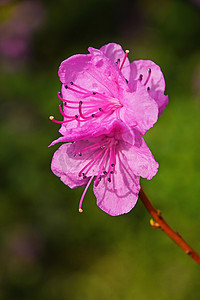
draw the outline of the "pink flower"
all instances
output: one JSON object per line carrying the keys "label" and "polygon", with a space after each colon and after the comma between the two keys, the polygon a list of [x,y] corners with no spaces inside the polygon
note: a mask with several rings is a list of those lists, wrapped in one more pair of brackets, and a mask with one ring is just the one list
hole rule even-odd
{"label": "pink flower", "polygon": [[83,199],[87,190],[94,178],[94,193],[97,199],[97,205],[103,210],[109,214],[114,216],[129,212],[136,204],[140,187],[139,181],[141,176],[150,180],[157,172],[158,164],[154,159],[149,149],[138,131],[134,129],[130,130],[122,121],[114,121],[111,125],[110,132],[94,137],[90,137],[81,139],[72,143],[64,143],[54,154],[51,167],[54,174],[60,177],[63,182],[71,188],[87,185],[82,195],[79,206],[79,210],[81,213]]}
{"label": "pink flower", "polygon": [[60,133],[70,141],[88,136],[86,135],[94,136],[103,132],[105,128],[109,128],[112,122],[117,119],[123,121],[128,127],[133,127],[143,134],[152,127],[168,102],[168,97],[164,95],[165,83],[162,72],[156,64],[150,61],[135,61],[130,64],[127,57],[128,51],[124,52],[119,44],[111,43],[104,46],[99,49],[89,48],[90,54],[84,55],[79,54],[73,56],[62,62],[58,72],[62,85],[61,92],[57,94],[63,105],[59,106],[64,121],[56,121],[52,115],[50,118],[54,122],[62,124]]}

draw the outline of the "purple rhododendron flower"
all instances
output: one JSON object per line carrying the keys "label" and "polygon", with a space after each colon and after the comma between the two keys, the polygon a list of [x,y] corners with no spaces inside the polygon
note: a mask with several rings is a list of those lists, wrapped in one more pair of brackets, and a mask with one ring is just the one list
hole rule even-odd
{"label": "purple rhododendron flower", "polygon": [[152,127],[168,102],[168,97],[164,95],[165,83],[163,75],[159,67],[151,61],[147,60],[134,61],[130,63],[127,56],[129,51],[124,52],[119,44],[111,43],[104,46],[99,49],[89,48],[90,54],[82,55],[81,54],[75,55],[62,62],[58,73],[63,86],[58,96],[61,101],[59,108],[64,120],[60,121],[55,120],[53,116],[50,117],[51,120],[62,125],[59,131],[63,136],[58,141],[81,139],[85,138],[89,135],[94,136],[102,134],[105,129],[109,129],[114,120],[121,120],[129,127],[134,128],[143,134]]}
{"label": "purple rhododendron flower", "polygon": [[122,121],[114,120],[110,127],[110,131],[95,137],[90,137],[77,140],[72,143],[64,143],[54,154],[51,167],[54,174],[60,177],[63,182],[71,188],[87,185],[82,195],[79,206],[79,210],[81,213],[83,199],[87,190],[94,178],[94,193],[97,199],[97,205],[103,210],[109,214],[114,216],[129,212],[133,208],[137,201],[140,188],[139,180],[141,176],[150,180],[157,172],[158,164],[154,159],[150,151],[138,130],[134,129],[130,130]]}

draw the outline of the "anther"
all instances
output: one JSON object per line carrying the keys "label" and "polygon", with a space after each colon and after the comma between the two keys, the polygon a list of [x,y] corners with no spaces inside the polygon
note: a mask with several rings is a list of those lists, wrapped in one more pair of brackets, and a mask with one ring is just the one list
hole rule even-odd
{"label": "anther", "polygon": [[147,87],[148,92],[150,89],[150,87]]}
{"label": "anther", "polygon": [[78,119],[78,115],[74,115],[76,116],[74,117]]}
{"label": "anther", "polygon": [[93,95],[96,95],[96,92],[93,92]]}
{"label": "anther", "polygon": [[49,119],[52,120],[54,119],[54,116],[50,116]]}
{"label": "anther", "polygon": [[82,156],[82,153],[79,153],[79,156]]}
{"label": "anther", "polygon": [[109,183],[110,181],[111,183],[111,178],[110,177],[107,179]]}
{"label": "anther", "polygon": [[70,82],[71,85],[73,85],[73,82]]}
{"label": "anther", "polygon": [[110,165],[113,167],[116,165],[113,163]]}
{"label": "anther", "polygon": [[58,93],[61,97],[61,93],[62,94],[60,90]]}
{"label": "anther", "polygon": [[113,174],[113,171],[110,171],[110,174]]}
{"label": "anther", "polygon": [[139,76],[140,81],[142,81],[143,77],[143,75],[141,73]]}
{"label": "anther", "polygon": [[105,146],[101,146],[101,149],[105,149]]}
{"label": "anther", "polygon": [[68,87],[66,84],[65,86],[66,90]]}
{"label": "anther", "polygon": [[99,111],[102,111],[102,108],[99,108]]}
{"label": "anther", "polygon": [[84,102],[80,101],[79,104],[82,104]]}
{"label": "anther", "polygon": [[82,177],[85,179],[88,177],[85,175]]}
{"label": "anther", "polygon": [[103,175],[104,173],[106,176],[107,172],[108,171],[103,171]]}
{"label": "anther", "polygon": [[100,181],[101,181],[101,176],[97,179]]}
{"label": "anther", "polygon": [[76,154],[72,155],[75,157],[76,157]]}
{"label": "anther", "polygon": [[95,117],[95,114],[90,115],[93,117]]}
{"label": "anther", "polygon": [[83,211],[83,209],[81,208],[79,208],[79,212],[82,213]]}
{"label": "anther", "polygon": [[129,82],[127,81],[129,80],[125,79],[127,83]]}

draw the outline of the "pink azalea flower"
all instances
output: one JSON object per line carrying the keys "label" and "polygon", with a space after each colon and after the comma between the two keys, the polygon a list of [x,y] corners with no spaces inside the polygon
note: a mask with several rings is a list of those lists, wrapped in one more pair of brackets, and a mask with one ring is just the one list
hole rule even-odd
{"label": "pink azalea flower", "polygon": [[72,143],[64,143],[54,154],[51,167],[54,174],[60,177],[61,181],[72,189],[77,187],[86,185],[85,189],[82,195],[79,206],[79,210],[81,213],[83,199],[90,184],[94,179],[94,193],[97,199],[97,205],[104,211],[113,216],[129,212],[136,204],[140,187],[139,181],[141,176],[150,180],[157,172],[158,164],[154,159],[149,149],[138,131],[134,129],[130,130],[122,121],[114,121],[111,125],[110,132],[94,137],[90,137],[86,139],[81,139]]}
{"label": "pink azalea flower", "polygon": [[52,115],[50,118],[54,122],[62,124],[60,131],[61,134],[68,138],[68,141],[85,137],[89,134],[92,136],[103,133],[105,128],[109,128],[111,123],[116,119],[123,121],[128,127],[133,127],[143,134],[154,125],[162,111],[168,103],[168,97],[164,95],[165,83],[163,75],[159,67],[154,62],[141,60],[129,63],[128,56],[128,51],[124,52],[119,44],[111,43],[104,46],[99,49],[89,48],[90,54],[82,55],[81,54],[75,55],[62,62],[58,73],[63,86],[58,96],[62,104],[58,106],[63,117],[63,121],[56,121]]}

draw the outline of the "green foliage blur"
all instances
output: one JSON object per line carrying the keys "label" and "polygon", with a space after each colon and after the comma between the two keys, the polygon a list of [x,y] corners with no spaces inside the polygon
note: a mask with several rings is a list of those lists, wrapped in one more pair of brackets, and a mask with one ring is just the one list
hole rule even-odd
{"label": "green foliage blur", "polygon": [[87,53],[88,46],[99,47],[109,42],[117,42],[130,51],[129,59],[151,59],[161,66],[166,80],[166,91],[171,101],[156,125],[145,135],[145,139],[160,167],[157,175],[151,181],[141,180],[142,186],[154,205],[162,211],[163,215],[172,227],[179,232],[196,251],[200,253],[200,157],[200,0],[171,1],[92,0],[22,1],[0,0],[0,98],[1,134],[0,161],[1,169],[0,212],[0,300],[66,300],[94,300],[129,300],[133,299],[142,300],[151,299],[170,300],[199,300],[200,268],[160,230],[151,228],[149,224],[150,216],[139,200],[136,206],[129,214],[116,217],[111,217],[98,208],[91,187],[85,198],[83,206],[84,212],[78,214],[78,204],[83,188],[71,190],[60,181],[50,170],[51,157],[58,146],[48,148],[49,143],[59,136],[59,126],[49,121],[48,117],[53,114],[59,119],[57,92],[61,86],[57,75],[58,67],[62,60],[76,53]]}

